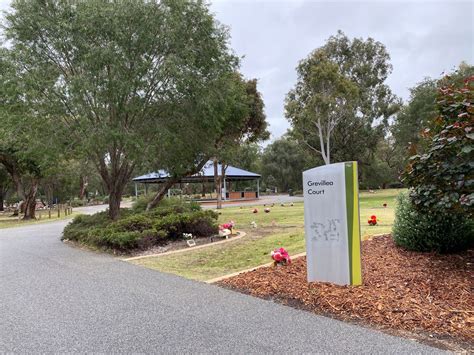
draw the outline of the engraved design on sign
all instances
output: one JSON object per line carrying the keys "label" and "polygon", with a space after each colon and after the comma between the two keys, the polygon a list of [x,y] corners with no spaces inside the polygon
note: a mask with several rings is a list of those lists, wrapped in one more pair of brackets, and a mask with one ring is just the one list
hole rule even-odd
{"label": "engraved design on sign", "polygon": [[339,242],[340,238],[340,219],[328,219],[328,224],[314,222],[311,227],[314,233],[311,239],[314,241],[322,241],[335,242]]}

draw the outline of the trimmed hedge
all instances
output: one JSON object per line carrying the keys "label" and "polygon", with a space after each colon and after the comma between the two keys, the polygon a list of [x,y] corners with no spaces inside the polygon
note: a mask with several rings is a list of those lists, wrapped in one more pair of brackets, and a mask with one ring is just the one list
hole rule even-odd
{"label": "trimmed hedge", "polygon": [[466,249],[473,245],[474,237],[474,224],[472,220],[468,220],[465,215],[449,213],[435,213],[422,210],[416,208],[407,194],[400,194],[398,198],[398,203],[393,230],[393,236],[394,240],[397,245],[409,250],[425,252],[432,251],[443,253],[447,253],[454,252]]}
{"label": "trimmed hedge", "polygon": [[217,213],[210,210],[203,211],[198,204],[183,203],[178,201],[168,202],[148,212],[139,212],[123,209],[119,220],[113,222],[109,220],[107,212],[102,212],[92,215],[81,215],[76,217],[64,230],[62,239],[72,240],[90,246],[127,252],[136,249],[146,249],[168,240],[176,240],[182,238],[182,233],[191,233],[197,237],[208,237],[218,233]]}

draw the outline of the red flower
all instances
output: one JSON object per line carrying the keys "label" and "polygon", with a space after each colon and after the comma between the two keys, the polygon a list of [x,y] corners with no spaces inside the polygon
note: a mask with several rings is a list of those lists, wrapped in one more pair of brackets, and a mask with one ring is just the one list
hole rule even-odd
{"label": "red flower", "polygon": [[368,221],[368,224],[373,226],[374,225],[378,224],[377,223],[377,219],[375,215],[372,215]]}
{"label": "red flower", "polygon": [[291,259],[287,251],[283,248],[280,248],[273,251],[272,250],[271,256],[272,258],[276,263],[289,264],[291,263]]}

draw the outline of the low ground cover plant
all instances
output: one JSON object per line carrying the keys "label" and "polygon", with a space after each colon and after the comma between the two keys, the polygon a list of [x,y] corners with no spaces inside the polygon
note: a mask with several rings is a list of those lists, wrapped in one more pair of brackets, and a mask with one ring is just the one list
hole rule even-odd
{"label": "low ground cover plant", "polygon": [[139,205],[131,209],[124,209],[121,213],[121,217],[116,221],[110,221],[107,212],[101,212],[90,216],[84,215],[78,216],[65,228],[62,239],[71,240],[89,246],[120,251],[121,252],[129,252],[136,249],[146,249],[155,245],[182,238],[183,233],[190,233],[197,237],[208,237],[218,233],[217,219],[218,215],[211,210],[203,211],[198,204],[173,200],[164,202],[154,209],[147,211]]}

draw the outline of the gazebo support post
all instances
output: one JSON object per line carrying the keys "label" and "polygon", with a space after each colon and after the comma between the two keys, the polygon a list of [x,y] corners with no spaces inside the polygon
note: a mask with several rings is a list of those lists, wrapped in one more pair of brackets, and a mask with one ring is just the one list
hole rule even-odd
{"label": "gazebo support post", "polygon": [[259,183],[259,179],[257,179],[257,193],[256,197],[259,198],[260,196]]}
{"label": "gazebo support post", "polygon": [[224,176],[223,182],[224,188],[223,193],[224,191],[223,195],[223,199],[226,200],[227,198],[226,199],[227,191],[226,179]]}
{"label": "gazebo support post", "polygon": [[138,188],[137,183],[133,184],[135,185],[135,197],[138,198]]}

